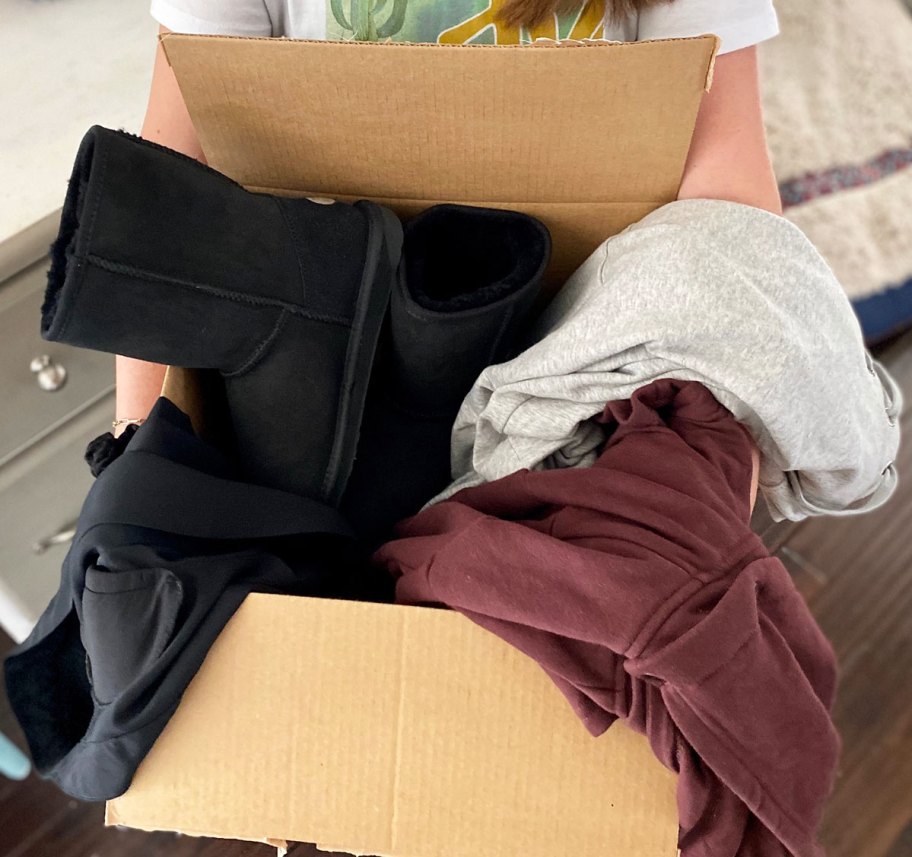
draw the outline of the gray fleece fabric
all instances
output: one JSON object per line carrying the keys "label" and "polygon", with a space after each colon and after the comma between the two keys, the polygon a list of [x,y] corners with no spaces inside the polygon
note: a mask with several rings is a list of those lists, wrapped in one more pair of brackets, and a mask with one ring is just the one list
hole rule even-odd
{"label": "gray fleece fabric", "polygon": [[461,489],[501,478],[519,470],[590,466],[606,436],[604,427],[593,421],[609,401],[623,400],[659,377],[699,381],[750,431],[761,453],[760,487],[774,519],[800,520],[811,515],[845,515],[871,510],[883,504],[895,489],[901,396],[895,381],[867,352],[852,308],[830,268],[802,232],[786,219],[750,206],[718,200],[684,200],[667,204],[603,243],[573,275],[534,325],[527,349],[513,360],[484,369],[466,398],[455,421],[452,438],[453,484],[430,502],[438,502]]}

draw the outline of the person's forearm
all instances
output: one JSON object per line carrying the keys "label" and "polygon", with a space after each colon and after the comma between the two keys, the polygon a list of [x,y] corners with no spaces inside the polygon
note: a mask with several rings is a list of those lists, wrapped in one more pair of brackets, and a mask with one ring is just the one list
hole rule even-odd
{"label": "person's forearm", "polygon": [[[776,180],[770,161],[763,123],[756,46],[723,55],[716,60],[713,87],[704,97],[699,111],[678,197],[682,199],[702,198],[727,200],[754,206],[781,215],[782,208]],[[751,445],[752,477],[750,491],[750,506],[753,511],[758,491],[760,455],[756,445]]]}
{"label": "person's forearm", "polygon": [[[203,153],[173,73],[159,43],[156,49],[155,63],[149,101],[141,133],[143,138],[156,142],[200,160],[204,160]],[[159,396],[166,368],[161,365],[125,357],[119,355],[116,360],[116,419],[140,419],[146,416]]]}
{"label": "person's forearm", "polygon": [[116,420],[145,418],[160,395],[166,367],[162,365],[147,362],[117,355],[115,364],[116,380]]}
{"label": "person's forearm", "polygon": [[716,60],[713,85],[701,104],[678,198],[682,199],[697,198],[722,199],[755,206],[778,214],[782,212],[781,202],[768,151],[762,117],[756,46],[723,55]]}
{"label": "person's forearm", "polygon": [[752,471],[752,475],[750,491],[750,508],[752,512],[755,506],[759,485],[759,470],[760,456],[759,449],[752,443],[751,451]]}

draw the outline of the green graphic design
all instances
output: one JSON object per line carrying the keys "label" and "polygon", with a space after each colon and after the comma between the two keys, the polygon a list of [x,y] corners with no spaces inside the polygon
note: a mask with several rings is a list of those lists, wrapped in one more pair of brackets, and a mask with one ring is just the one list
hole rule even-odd
{"label": "green graphic design", "polygon": [[327,25],[326,38],[339,40],[386,41],[455,44],[527,44],[537,38],[565,39],[603,38],[604,0],[581,0],[578,9],[550,17],[534,28],[506,26],[497,19],[497,12],[508,0],[327,0]]}
{"label": "green graphic design", "polygon": [[343,7],[343,0],[330,0],[331,11],[336,21],[347,33],[347,38],[362,41],[377,41],[393,37],[403,26],[408,0],[391,0],[392,8],[383,23],[378,23],[378,19],[390,0],[349,0],[349,16],[346,17]]}

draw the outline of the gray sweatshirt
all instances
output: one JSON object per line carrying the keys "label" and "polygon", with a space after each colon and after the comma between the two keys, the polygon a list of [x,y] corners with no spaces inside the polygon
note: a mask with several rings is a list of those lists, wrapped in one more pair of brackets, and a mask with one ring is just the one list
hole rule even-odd
{"label": "gray sweatshirt", "polygon": [[603,243],[575,272],[535,324],[526,350],[513,360],[484,369],[462,405],[452,433],[453,484],[430,502],[436,502],[464,488],[503,477],[518,470],[590,466],[606,429],[592,420],[609,401],[628,399],[636,389],[664,377],[701,382],[750,431],[760,451],[760,488],[774,518],[799,520],[810,515],[859,513],[881,506],[895,489],[901,395],[891,376],[867,354],[852,308],[829,267],[803,233],[786,219],[753,207],[719,200],[684,200],[667,204]]}

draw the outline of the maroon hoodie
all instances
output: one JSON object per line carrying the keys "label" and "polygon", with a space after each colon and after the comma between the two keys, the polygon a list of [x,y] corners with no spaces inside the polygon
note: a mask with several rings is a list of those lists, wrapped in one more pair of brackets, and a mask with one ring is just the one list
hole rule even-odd
{"label": "maroon hoodie", "polygon": [[374,558],[397,577],[397,601],[412,604],[441,604],[456,609],[535,659],[558,685],[588,729],[597,736],[619,717],[647,736],[658,758],[677,773],[682,857],[761,857],[822,855],[815,833],[833,778],[840,743],[829,715],[836,683],[835,656],[785,570],[750,529],[751,443],[742,426],[698,383],[660,380],[638,391],[629,401],[608,403],[602,419],[615,428],[593,468],[519,472],[496,482],[465,490],[403,522]]}

